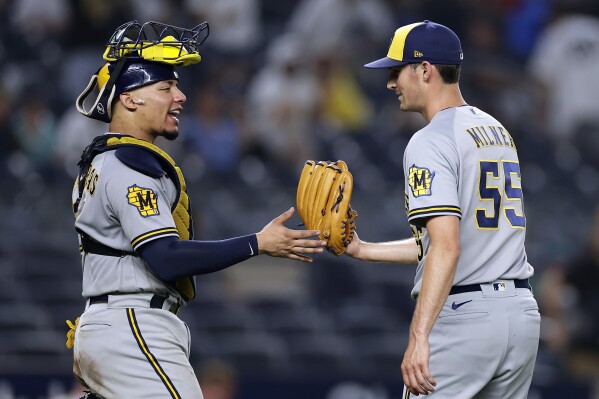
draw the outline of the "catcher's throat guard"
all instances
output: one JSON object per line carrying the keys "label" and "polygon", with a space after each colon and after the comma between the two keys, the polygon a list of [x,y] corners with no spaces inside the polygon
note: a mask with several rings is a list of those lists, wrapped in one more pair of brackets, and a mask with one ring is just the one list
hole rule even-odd
{"label": "catcher's throat guard", "polygon": [[[178,75],[174,70],[174,66],[186,66],[201,62],[201,57],[197,48],[205,41],[209,34],[209,25],[204,22],[191,29],[187,29],[152,21],[141,24],[136,21],[132,21],[120,26],[112,35],[107,44],[103,57],[108,62],[92,76],[87,86],[76,100],[76,107],[79,112],[88,117],[109,123],[112,117],[112,103],[115,97],[126,91],[163,80],[178,79]],[[91,108],[86,109],[85,104],[86,100],[95,89],[99,92]]]}

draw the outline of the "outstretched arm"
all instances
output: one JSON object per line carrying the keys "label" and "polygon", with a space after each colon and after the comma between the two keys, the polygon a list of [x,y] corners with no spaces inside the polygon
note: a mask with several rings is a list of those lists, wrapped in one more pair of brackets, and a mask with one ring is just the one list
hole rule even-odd
{"label": "outstretched arm", "polygon": [[151,269],[162,279],[166,281],[171,281],[181,277],[211,273],[221,270],[236,264],[259,254],[267,254],[271,256],[284,257],[311,263],[312,258],[305,254],[322,253],[324,243],[311,238],[318,235],[317,231],[296,230],[288,229],[283,225],[293,216],[293,207],[273,220],[258,233],[224,240],[208,241],[191,240],[187,241],[179,240],[175,237],[164,237],[144,244],[139,250],[141,256]]}
{"label": "outstretched arm", "polygon": [[402,240],[388,242],[372,243],[360,240],[356,232],[352,241],[347,248],[346,254],[354,258],[371,262],[380,262],[406,264],[416,264],[418,261],[418,254],[419,250],[414,238],[410,238]]}

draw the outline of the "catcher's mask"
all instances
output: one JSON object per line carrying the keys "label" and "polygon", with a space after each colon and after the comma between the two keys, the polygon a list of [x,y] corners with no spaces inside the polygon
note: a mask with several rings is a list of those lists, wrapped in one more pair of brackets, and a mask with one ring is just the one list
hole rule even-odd
{"label": "catcher's mask", "polygon": [[[208,38],[209,29],[206,21],[190,30],[156,22],[147,22],[142,25],[135,20],[118,27],[109,40],[103,58],[108,62],[98,70],[91,78],[87,86],[77,99],[76,106],[79,112],[88,117],[109,123],[112,117],[112,100],[122,93],[139,87],[165,80],[179,80],[174,66],[186,66],[200,62],[201,58],[197,48]],[[97,87],[98,93],[94,103],[88,111],[85,107],[85,100]]]}

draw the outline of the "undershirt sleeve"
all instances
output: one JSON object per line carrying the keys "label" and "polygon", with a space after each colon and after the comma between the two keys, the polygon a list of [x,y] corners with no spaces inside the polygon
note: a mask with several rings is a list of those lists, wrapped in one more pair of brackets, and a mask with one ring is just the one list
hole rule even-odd
{"label": "undershirt sleeve", "polygon": [[138,250],[141,257],[157,276],[166,281],[170,281],[183,277],[212,273],[226,268],[248,259],[258,254],[258,246],[256,234],[250,235],[215,241],[183,240],[171,236],[153,240],[141,246]]}

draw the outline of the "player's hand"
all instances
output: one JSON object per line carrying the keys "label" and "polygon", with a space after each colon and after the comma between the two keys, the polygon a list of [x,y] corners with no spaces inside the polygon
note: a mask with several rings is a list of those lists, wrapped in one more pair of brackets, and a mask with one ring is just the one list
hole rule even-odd
{"label": "player's hand", "polygon": [[408,345],[401,367],[404,384],[413,395],[417,396],[420,394],[427,395],[435,390],[436,382],[430,373],[429,366],[430,348],[429,346],[428,337],[417,337],[411,334]]}
{"label": "player's hand", "polygon": [[354,230],[354,235],[352,240],[347,247],[346,251],[345,253],[351,257],[353,258],[360,259],[360,254],[361,242],[357,233],[358,232]]}
{"label": "player's hand", "polygon": [[306,262],[312,262],[313,259],[305,254],[315,254],[323,252],[323,247],[327,243],[312,237],[318,237],[319,231],[313,230],[295,230],[287,228],[283,225],[294,215],[294,209],[293,207],[274,219],[268,224],[257,234],[258,245],[260,254],[265,254],[276,257],[283,257]]}

